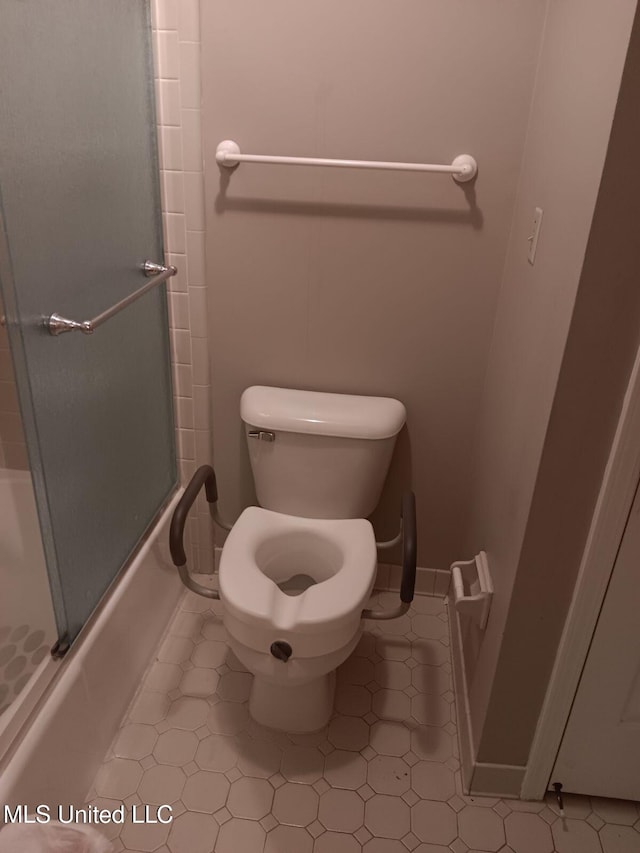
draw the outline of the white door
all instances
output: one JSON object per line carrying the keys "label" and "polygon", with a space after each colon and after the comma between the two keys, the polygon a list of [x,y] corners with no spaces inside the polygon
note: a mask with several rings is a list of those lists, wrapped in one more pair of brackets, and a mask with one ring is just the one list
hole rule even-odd
{"label": "white door", "polygon": [[640,800],[640,488],[635,496],[582,675],[563,738],[551,779],[562,783],[565,791],[600,796]]}

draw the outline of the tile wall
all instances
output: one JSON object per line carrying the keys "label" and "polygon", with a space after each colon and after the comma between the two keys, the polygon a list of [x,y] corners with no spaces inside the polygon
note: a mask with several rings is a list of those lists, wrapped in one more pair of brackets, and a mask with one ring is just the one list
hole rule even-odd
{"label": "tile wall", "polygon": [[[199,0],[152,0],[152,19],[154,43],[157,112],[164,233],[167,262],[175,265],[180,273],[170,281],[170,317],[179,467],[182,483],[186,484],[198,465],[211,462],[210,393],[207,298],[204,253],[204,200],[201,128]],[[213,566],[213,532],[206,504],[201,496],[189,521],[189,534],[192,545],[192,569],[207,573]]]}

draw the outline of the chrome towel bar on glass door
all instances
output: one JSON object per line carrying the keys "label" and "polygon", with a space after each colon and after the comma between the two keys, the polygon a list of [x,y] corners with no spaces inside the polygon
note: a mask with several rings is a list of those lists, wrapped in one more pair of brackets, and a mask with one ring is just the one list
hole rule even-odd
{"label": "chrome towel bar on glass door", "polygon": [[471,155],[464,154],[458,156],[448,165],[395,162],[353,160],[242,154],[237,143],[231,140],[224,140],[217,146],[216,159],[219,165],[231,169],[243,162],[284,165],[318,166],[348,168],[442,173],[450,174],[456,182],[463,183],[471,180],[477,175],[477,163]]}
{"label": "chrome towel bar on glass door", "polygon": [[90,335],[98,327],[142,296],[150,290],[176,274],[177,270],[175,266],[165,266],[146,260],[141,266],[141,270],[150,280],[142,287],[125,297],[117,303],[92,319],[84,321],[71,320],[54,313],[44,320],[43,325],[51,335],[59,335],[63,333],[76,330]]}

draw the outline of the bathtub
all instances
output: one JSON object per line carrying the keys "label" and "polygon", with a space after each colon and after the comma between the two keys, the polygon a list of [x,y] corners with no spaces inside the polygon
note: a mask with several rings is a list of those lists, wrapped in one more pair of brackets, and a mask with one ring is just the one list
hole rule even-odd
{"label": "bathtub", "polygon": [[49,656],[42,662],[41,695],[32,698],[37,691],[29,689],[24,700],[15,702],[19,709],[14,714],[14,730],[11,746],[0,760],[0,803],[13,806],[24,804],[31,809],[40,804],[55,806],[62,804],[81,806],[112,739],[180,599],[183,590],[168,551],[168,530],[173,510],[182,493],[181,489],[169,500],[147,533],[143,543],[104,597],[63,660],[55,661]]}

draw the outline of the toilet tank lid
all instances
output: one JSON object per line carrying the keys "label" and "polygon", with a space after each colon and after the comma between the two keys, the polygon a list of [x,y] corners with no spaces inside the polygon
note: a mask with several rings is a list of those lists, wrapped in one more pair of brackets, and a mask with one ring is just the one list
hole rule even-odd
{"label": "toilet tank lid", "polygon": [[245,423],[265,429],[339,437],[378,440],[396,436],[406,421],[406,409],[400,401],[392,398],[305,391],[263,386],[251,386],[244,391],[241,398],[241,418]]}

